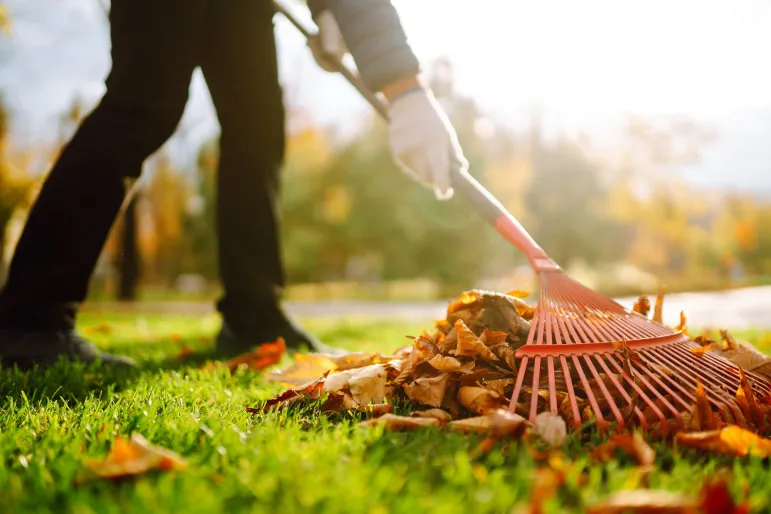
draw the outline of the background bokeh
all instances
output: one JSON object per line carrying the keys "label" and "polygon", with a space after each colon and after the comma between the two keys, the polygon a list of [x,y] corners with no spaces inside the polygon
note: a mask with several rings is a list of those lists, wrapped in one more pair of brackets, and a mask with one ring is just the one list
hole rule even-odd
{"label": "background bokeh", "polygon": [[[771,80],[766,54],[771,46],[771,3],[746,0],[711,2],[515,1],[393,0],[427,77],[453,119],[474,174],[517,216],[543,247],[576,278],[611,295],[650,292],[665,284],[669,291],[712,290],[771,282]],[[524,259],[457,198],[443,204],[399,172],[389,157],[385,126],[342,78],[318,69],[301,37],[277,14],[276,27],[288,115],[289,142],[282,188],[282,241],[292,299],[360,298],[373,299],[437,299],[471,287],[507,289],[535,287]],[[0,278],[40,182],[60,149],[100,97],[109,65],[108,4],[99,0],[0,0],[0,215]],[[186,113],[173,138],[148,161],[133,198],[116,224],[92,282],[91,299],[212,298],[218,293],[216,243],[213,222],[218,126],[203,78],[196,72]],[[297,12],[308,19],[301,2],[294,2]]]}

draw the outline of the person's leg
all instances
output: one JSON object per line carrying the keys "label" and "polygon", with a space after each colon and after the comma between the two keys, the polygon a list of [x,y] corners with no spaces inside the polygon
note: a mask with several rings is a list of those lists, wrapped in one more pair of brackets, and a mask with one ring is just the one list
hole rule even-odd
{"label": "person's leg", "polygon": [[[46,361],[61,354],[77,357],[80,352],[86,360],[95,357],[78,344],[73,347],[65,333],[73,335],[76,307],[85,299],[90,278],[107,236],[126,194],[126,179],[138,177],[145,159],[162,145],[174,131],[186,104],[190,78],[196,65],[204,1],[178,0],[113,0],[111,8],[112,69],[106,81],[106,92],[99,105],[88,115],[51,170],[30,213],[10,266],[7,281],[0,295],[0,358],[5,363],[16,361]],[[30,336],[39,343],[30,344]]]}
{"label": "person's leg", "polygon": [[282,336],[290,347],[304,345],[319,347],[318,342],[289,320],[279,305],[284,285],[284,273],[280,252],[278,199],[279,189],[279,171],[284,157],[285,113],[278,73],[272,3],[249,0],[231,0],[210,4],[208,37],[203,45],[201,67],[211,93],[221,127],[217,204],[220,272],[224,293],[218,304],[225,325],[217,345],[223,352],[235,352]]}

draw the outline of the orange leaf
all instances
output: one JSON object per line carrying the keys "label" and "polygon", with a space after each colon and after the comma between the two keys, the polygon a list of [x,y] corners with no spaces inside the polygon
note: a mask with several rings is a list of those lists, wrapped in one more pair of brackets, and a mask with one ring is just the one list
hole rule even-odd
{"label": "orange leaf", "polygon": [[324,383],[329,372],[325,372],[324,376],[298,389],[290,389],[273,398],[269,399],[262,408],[258,408],[246,407],[247,412],[254,413],[265,412],[274,408],[278,408],[294,402],[304,398],[315,400],[319,398],[324,391]]}
{"label": "orange leaf", "polygon": [[633,311],[647,317],[650,311],[650,299],[645,295],[641,295],[638,299],[633,306]]}
{"label": "orange leaf", "polygon": [[754,422],[757,428],[762,427],[765,423],[765,416],[760,406],[757,401],[750,385],[742,368],[739,368],[740,380],[740,385],[736,393],[736,400],[743,412],[745,418]]}
{"label": "orange leaf", "polygon": [[625,434],[620,434],[613,437],[612,441],[616,446],[620,448],[633,458],[640,466],[652,466],[655,461],[655,452],[647,443],[639,432],[635,432],[631,435]]}
{"label": "orange leaf", "polygon": [[696,355],[701,357],[702,356],[708,351],[712,350],[714,347],[714,342],[702,346],[696,347],[691,348],[690,351]]}
{"label": "orange leaf", "polygon": [[666,288],[662,287],[656,299],[654,307],[654,312],[652,320],[659,323],[663,323],[663,304],[665,293]]}
{"label": "orange leaf", "polygon": [[475,292],[467,292],[463,291],[457,299],[450,303],[447,310],[448,314],[451,314],[463,309],[467,308],[474,304],[481,299],[481,296]]}
{"label": "orange leaf", "polygon": [[682,332],[687,335],[688,331],[687,326],[687,319],[683,311],[681,311],[680,314],[680,323],[674,329]]}
{"label": "orange leaf", "polygon": [[505,293],[509,296],[522,299],[527,297],[531,295],[531,293],[530,292],[517,289],[515,289]]}
{"label": "orange leaf", "polygon": [[189,346],[183,343],[180,350],[174,359],[179,360],[183,360],[188,358],[196,354],[195,350],[194,350]]}
{"label": "orange leaf", "polygon": [[696,430],[712,430],[718,428],[718,421],[712,410],[704,388],[699,378],[697,376],[697,386],[695,392],[696,400],[693,418],[692,420],[693,426]]}
{"label": "orange leaf", "polygon": [[121,436],[117,436],[110,452],[105,459],[88,461],[86,465],[95,478],[115,479],[142,474],[154,469],[167,470],[186,468],[186,462],[177,454],[163,448],[151,445],[141,434],[134,433],[128,441]]}
{"label": "orange leaf", "polygon": [[735,425],[730,425],[718,430],[687,433],[681,432],[676,435],[676,441],[680,444],[697,449],[718,453],[740,456],[750,455],[765,458],[771,456],[771,440],[763,438],[747,430]]}
{"label": "orange leaf", "polygon": [[250,369],[257,371],[278,363],[286,352],[286,348],[284,339],[280,337],[274,342],[262,344],[253,350],[223,363],[229,370],[234,371],[240,366],[244,364]]}
{"label": "orange leaf", "polygon": [[749,505],[737,505],[735,502],[725,478],[721,477],[719,479],[707,481],[702,487],[700,505],[702,514],[749,514]]}

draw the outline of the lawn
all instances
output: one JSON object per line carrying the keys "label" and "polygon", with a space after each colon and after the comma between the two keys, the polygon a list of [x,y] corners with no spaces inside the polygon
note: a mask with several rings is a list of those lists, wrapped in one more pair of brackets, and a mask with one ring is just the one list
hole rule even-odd
{"label": "lawn", "polygon": [[[176,360],[182,341],[204,355],[217,328],[217,318],[115,316],[82,318],[81,330],[100,346],[135,357],[142,362],[142,371],[117,373],[71,365],[28,374],[0,371],[0,512],[344,512],[371,513],[432,511],[446,513],[511,512],[515,507],[528,505],[535,468],[543,465],[520,443],[501,445],[483,457],[472,456],[480,438],[428,429],[407,434],[358,429],[352,415],[329,419],[308,408],[260,415],[249,415],[243,406],[256,404],[281,390],[253,372],[200,371],[194,362]],[[754,512],[771,509],[771,488],[767,464],[756,458],[737,459],[701,455],[689,450],[675,451],[663,444],[655,444],[657,470],[650,476],[650,487],[692,493],[722,468],[732,473],[732,491],[737,499],[749,491]],[[75,485],[86,459],[105,457],[116,434],[128,435],[135,430],[152,442],[181,454],[189,463],[185,471],[152,473],[132,480]],[[621,489],[639,487],[639,475],[631,459],[621,458],[602,465],[590,462],[586,447],[570,439],[563,452],[572,465],[564,488],[545,505],[547,512],[582,512],[582,508]],[[405,334],[417,334],[422,326],[387,322],[308,321],[307,325],[328,343],[352,349],[389,351],[405,344]],[[762,333],[736,334],[752,341],[769,340]]]}

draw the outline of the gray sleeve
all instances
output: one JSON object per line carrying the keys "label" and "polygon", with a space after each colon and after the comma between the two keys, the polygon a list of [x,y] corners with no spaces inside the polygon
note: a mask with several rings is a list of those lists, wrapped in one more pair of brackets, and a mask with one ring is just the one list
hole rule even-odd
{"label": "gray sleeve", "polygon": [[409,45],[397,12],[390,0],[309,0],[308,4],[314,17],[323,10],[329,8],[337,21],[347,46],[366,85],[373,91],[378,91],[388,83],[406,76],[420,74],[420,63]]}

